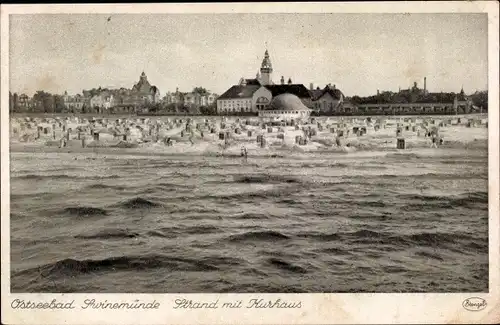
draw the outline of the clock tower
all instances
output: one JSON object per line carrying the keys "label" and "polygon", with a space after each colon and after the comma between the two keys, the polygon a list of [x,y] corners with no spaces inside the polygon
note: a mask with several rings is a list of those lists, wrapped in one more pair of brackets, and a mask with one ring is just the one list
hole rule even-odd
{"label": "clock tower", "polygon": [[272,79],[272,73],[273,71],[271,61],[269,55],[268,50],[266,49],[263,61],[262,62],[260,70],[261,76],[261,81],[262,85],[269,85],[273,84]]}

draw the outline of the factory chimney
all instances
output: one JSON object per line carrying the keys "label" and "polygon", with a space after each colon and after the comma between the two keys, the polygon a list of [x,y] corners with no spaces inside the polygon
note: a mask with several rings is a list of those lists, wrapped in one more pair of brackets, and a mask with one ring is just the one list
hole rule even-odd
{"label": "factory chimney", "polygon": [[314,88],[314,87],[313,83],[310,83],[310,90],[313,90]]}
{"label": "factory chimney", "polygon": [[424,95],[428,94],[427,93],[426,84],[426,77],[424,77]]}

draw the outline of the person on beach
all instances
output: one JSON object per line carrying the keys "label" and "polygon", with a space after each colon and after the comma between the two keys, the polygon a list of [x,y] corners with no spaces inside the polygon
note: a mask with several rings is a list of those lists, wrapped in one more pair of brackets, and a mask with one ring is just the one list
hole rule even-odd
{"label": "person on beach", "polygon": [[241,157],[243,157],[246,163],[247,161],[247,151],[246,147],[243,146],[241,149]]}
{"label": "person on beach", "polygon": [[336,143],[337,147],[341,147],[341,143],[340,138],[337,134],[336,138],[335,142],[336,140]]}
{"label": "person on beach", "polygon": [[432,134],[432,139],[431,148],[437,148],[437,138],[436,134]]}

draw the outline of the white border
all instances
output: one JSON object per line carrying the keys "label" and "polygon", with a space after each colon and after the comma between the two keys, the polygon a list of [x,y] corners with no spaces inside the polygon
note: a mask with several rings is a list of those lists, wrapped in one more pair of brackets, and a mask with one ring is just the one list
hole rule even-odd
{"label": "white border", "polygon": [[[422,2],[300,3],[157,4],[61,5],[1,5],[1,152],[1,224],[2,228],[1,267],[1,298],[2,324],[58,324],[62,323],[89,324],[279,324],[334,324],[445,323],[495,323],[500,321],[499,208],[499,64],[499,22],[497,1],[471,1],[437,2]],[[9,56],[9,14],[72,13],[297,13],[325,13],[450,13],[483,12],[488,13],[489,119],[489,259],[489,293],[419,294],[188,294],[184,295],[176,294],[10,294],[9,172],[9,118],[8,114]],[[155,300],[161,303],[160,309],[149,311],[111,311],[89,310],[51,311],[13,310],[9,305],[14,298],[70,301],[75,299],[77,305],[87,298],[129,301],[134,299]],[[259,298],[274,299],[280,298],[290,301],[301,301],[303,307],[299,309],[278,309],[186,310],[172,309],[174,299],[183,297],[200,300],[218,299],[222,300]],[[485,299],[489,305],[482,312],[469,312],[462,307],[463,300],[473,296],[478,296]]]}

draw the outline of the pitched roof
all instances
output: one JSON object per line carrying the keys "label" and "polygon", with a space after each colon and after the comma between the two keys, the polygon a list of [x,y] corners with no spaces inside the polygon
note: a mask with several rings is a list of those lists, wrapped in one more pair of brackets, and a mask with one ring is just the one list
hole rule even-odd
{"label": "pitched roof", "polygon": [[324,89],[318,90],[314,90],[310,91],[312,96],[313,100],[317,100],[327,93],[331,95],[334,99],[340,100],[343,95],[341,91],[339,89],[335,88],[333,88],[327,85]]}
{"label": "pitched roof", "polygon": [[222,99],[243,98],[248,98],[253,96],[254,92],[258,90],[261,86],[253,85],[242,86],[240,85],[234,85],[219,97],[218,99]]}
{"label": "pitched roof", "polygon": [[261,86],[261,84],[258,79],[245,79],[246,85],[248,86],[250,85]]}
{"label": "pitched roof", "polygon": [[265,87],[269,90],[271,91],[273,97],[286,93],[292,94],[295,95],[300,98],[311,98],[311,94],[310,94],[308,89],[302,84],[285,84],[283,85],[266,85]]}
{"label": "pitched roof", "polygon": [[310,94],[311,94],[311,98],[314,100],[316,100],[321,97],[323,93],[323,89],[311,89],[313,90],[309,90]]}

